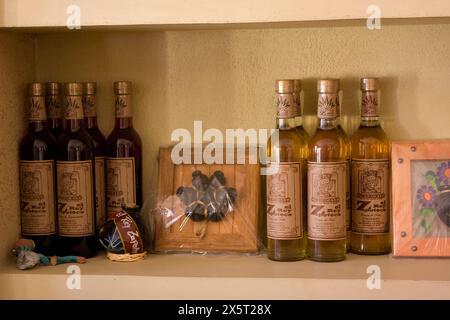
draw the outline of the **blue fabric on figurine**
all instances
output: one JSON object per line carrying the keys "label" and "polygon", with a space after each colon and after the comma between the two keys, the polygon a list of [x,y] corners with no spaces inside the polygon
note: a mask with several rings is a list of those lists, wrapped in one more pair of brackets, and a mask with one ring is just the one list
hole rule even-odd
{"label": "blue fabric on figurine", "polygon": [[65,256],[61,257],[55,256],[46,256],[42,254],[34,252],[35,246],[34,242],[29,239],[20,239],[16,244],[14,249],[12,251],[17,257],[17,262],[16,262],[18,269],[23,270],[29,269],[33,268],[38,265],[54,265],[66,263],[81,263],[81,264],[86,262],[86,258],[77,256]]}

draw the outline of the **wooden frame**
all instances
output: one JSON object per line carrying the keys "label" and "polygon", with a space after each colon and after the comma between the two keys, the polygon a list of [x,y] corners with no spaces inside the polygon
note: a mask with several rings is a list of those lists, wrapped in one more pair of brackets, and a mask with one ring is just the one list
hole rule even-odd
{"label": "wooden frame", "polygon": [[[156,228],[155,247],[156,251],[180,251],[221,252],[225,251],[234,252],[257,252],[259,247],[260,189],[260,164],[226,164],[222,165],[190,164],[174,165],[171,159],[171,148],[160,148],[159,158],[158,189],[157,195],[158,205],[156,212]],[[178,187],[182,186],[186,187],[191,185],[192,172],[196,170],[200,170],[208,176],[217,170],[222,170],[227,179],[227,187],[233,187],[237,189],[238,196],[234,205],[234,211],[226,215],[224,220],[217,222],[208,222],[207,231],[204,237],[200,238],[196,231],[203,227],[201,222],[195,222],[184,216],[184,212],[179,200],[175,195]],[[170,207],[170,214],[180,218],[168,228],[164,218],[164,211]]]}
{"label": "wooden frame", "polygon": [[442,202],[442,190],[450,180],[443,180],[442,173],[449,175],[450,171],[442,171],[443,166],[450,166],[450,140],[441,141],[403,142],[392,142],[392,192],[394,255],[409,257],[441,257],[450,256],[450,227],[444,221],[437,212],[442,212],[437,209],[437,201]]}

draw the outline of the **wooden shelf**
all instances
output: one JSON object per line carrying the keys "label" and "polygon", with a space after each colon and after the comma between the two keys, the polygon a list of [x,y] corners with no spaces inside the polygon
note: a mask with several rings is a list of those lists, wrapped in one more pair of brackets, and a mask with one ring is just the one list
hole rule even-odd
{"label": "wooden shelf", "polygon": [[[136,26],[214,24],[247,23],[269,23],[278,22],[361,19],[365,19],[370,15],[365,11],[374,1],[346,0],[339,1],[321,0],[312,2],[305,0],[275,0],[264,1],[263,5],[259,0],[230,0],[226,1],[194,0],[131,0],[127,1],[115,0],[42,0],[38,1],[30,0],[17,0],[13,1],[0,1],[3,13],[0,17],[0,27],[16,28],[27,27],[65,27],[68,16],[67,9],[69,5],[74,4],[79,6],[81,10],[81,27],[106,26]],[[401,1],[378,0],[376,4],[380,7],[382,18],[405,18],[446,17],[450,16],[450,3],[446,0],[436,0],[424,2],[420,0],[410,0],[407,5]]]}
{"label": "wooden shelf", "polygon": [[[359,256],[350,254],[346,261],[338,263],[320,263],[309,261],[283,263],[270,261],[264,256],[193,255],[181,254],[170,255],[150,255],[146,260],[133,263],[124,263],[112,262],[101,256],[89,260],[87,264],[81,266],[81,290],[68,290],[66,286],[68,265],[61,265],[53,267],[39,267],[33,270],[21,271],[16,269],[12,262],[2,269],[0,276],[1,287],[0,292],[0,299],[171,299],[311,299],[315,298],[328,299],[356,298],[361,299],[402,299],[407,298],[436,299],[450,299],[450,260],[410,259],[397,259],[390,256]],[[366,269],[372,265],[380,266],[381,273],[381,290],[369,290],[366,283],[369,276]]]}

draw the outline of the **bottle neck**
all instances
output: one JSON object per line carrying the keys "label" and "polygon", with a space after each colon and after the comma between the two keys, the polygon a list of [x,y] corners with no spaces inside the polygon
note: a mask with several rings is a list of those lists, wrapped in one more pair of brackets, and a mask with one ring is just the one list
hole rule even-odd
{"label": "bottle neck", "polygon": [[64,114],[65,122],[65,127],[66,131],[75,131],[79,130],[83,127],[84,117],[82,98],[81,96],[66,96],[66,106]]}
{"label": "bottle neck", "polygon": [[48,128],[47,123],[47,121],[43,120],[39,121],[29,121],[29,125],[28,125],[30,133],[31,132],[38,132],[46,130]]}
{"label": "bottle neck", "polygon": [[361,117],[361,121],[360,125],[364,127],[375,127],[380,125],[379,121],[379,117]]}
{"label": "bottle neck", "polygon": [[133,126],[132,118],[131,117],[129,118],[116,118],[115,121],[115,128],[119,129],[123,129],[132,128]]}
{"label": "bottle neck", "polygon": [[62,127],[62,118],[49,118],[47,121],[48,124],[51,129],[58,128]]}
{"label": "bottle neck", "polygon": [[83,126],[83,119],[65,119],[65,130],[68,131],[76,131],[80,130]]}
{"label": "bottle neck", "polygon": [[133,126],[132,121],[131,97],[132,95],[126,94],[116,94],[115,109],[115,113],[116,117],[115,124],[115,128],[122,129],[130,128]]}
{"label": "bottle neck", "polygon": [[319,121],[319,128],[325,130],[330,130],[336,128],[338,123],[337,122],[337,118],[331,118],[323,119],[325,118],[320,118]]}
{"label": "bottle neck", "polygon": [[326,130],[332,129],[337,127],[339,122],[340,108],[339,100],[339,96],[337,92],[333,93],[327,93],[319,92],[318,102],[317,115],[319,119],[319,128]]}
{"label": "bottle neck", "polygon": [[295,118],[291,117],[293,118],[277,118],[276,123],[276,128],[280,130],[288,130],[296,127],[296,123]]}
{"label": "bottle neck", "polygon": [[361,100],[361,126],[368,127],[373,127],[379,125],[379,91],[362,91]]}
{"label": "bottle neck", "polygon": [[99,127],[98,126],[97,121],[97,117],[95,116],[91,116],[93,117],[88,117],[84,118],[84,124],[87,129],[91,129]]}

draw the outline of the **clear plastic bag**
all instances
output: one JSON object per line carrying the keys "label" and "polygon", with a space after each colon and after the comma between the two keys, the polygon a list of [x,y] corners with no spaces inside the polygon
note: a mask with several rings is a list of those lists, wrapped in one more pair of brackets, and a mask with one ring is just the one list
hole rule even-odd
{"label": "clear plastic bag", "polygon": [[153,248],[156,252],[231,253],[258,253],[262,247],[261,234],[261,179],[259,173],[259,165],[245,164],[231,164],[215,165],[201,164],[197,165],[185,164],[175,165],[168,159],[169,149],[162,148],[160,152],[160,160],[157,201],[155,207],[149,212],[153,222],[151,229],[154,236]]}

